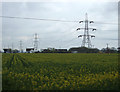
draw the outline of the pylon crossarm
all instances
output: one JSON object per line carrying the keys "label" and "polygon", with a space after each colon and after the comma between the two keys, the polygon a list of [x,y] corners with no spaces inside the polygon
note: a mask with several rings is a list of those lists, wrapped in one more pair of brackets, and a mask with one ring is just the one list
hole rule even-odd
{"label": "pylon crossarm", "polygon": [[77,28],[76,31],[81,30],[86,28]]}
{"label": "pylon crossarm", "polygon": [[94,30],[92,29],[97,30],[94,28],[87,28],[92,30]]}
{"label": "pylon crossarm", "polygon": [[79,35],[78,38],[83,36],[85,35]]}
{"label": "pylon crossarm", "polygon": [[[94,23],[94,21],[90,21],[86,20],[90,23]],[[79,21],[79,23],[86,22],[84,21]]]}
{"label": "pylon crossarm", "polygon": [[94,31],[98,29],[92,28],[88,28],[88,29]]}
{"label": "pylon crossarm", "polygon": [[89,35],[91,36],[91,38],[96,36],[92,35]]}

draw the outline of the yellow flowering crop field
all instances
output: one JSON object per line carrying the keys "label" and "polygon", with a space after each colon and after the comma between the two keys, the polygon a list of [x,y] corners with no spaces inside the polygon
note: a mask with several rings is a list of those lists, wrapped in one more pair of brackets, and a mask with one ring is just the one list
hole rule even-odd
{"label": "yellow flowering crop field", "polygon": [[118,65],[118,54],[110,54],[88,53],[90,54],[84,53],[57,53],[19,53],[13,54],[7,53],[3,53],[2,56],[2,90],[119,90],[119,81],[118,76],[119,78]]}

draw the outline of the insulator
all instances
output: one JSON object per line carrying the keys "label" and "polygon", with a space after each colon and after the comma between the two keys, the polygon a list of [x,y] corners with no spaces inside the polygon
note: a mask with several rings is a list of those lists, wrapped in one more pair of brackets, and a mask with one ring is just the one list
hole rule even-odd
{"label": "insulator", "polygon": [[97,29],[93,29],[92,31],[96,30]]}
{"label": "insulator", "polygon": [[77,36],[80,37],[82,37],[82,35]]}
{"label": "insulator", "polygon": [[91,36],[91,38],[94,37],[96,36]]}
{"label": "insulator", "polygon": [[91,23],[95,23],[92,21],[88,22]]}
{"label": "insulator", "polygon": [[84,22],[82,21],[78,22],[80,23]]}
{"label": "insulator", "polygon": [[80,30],[80,28],[76,29],[79,30]]}

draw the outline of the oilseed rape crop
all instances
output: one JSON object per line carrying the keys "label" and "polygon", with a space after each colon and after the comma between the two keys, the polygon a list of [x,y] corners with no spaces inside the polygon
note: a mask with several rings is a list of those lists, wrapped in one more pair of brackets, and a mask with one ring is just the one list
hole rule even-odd
{"label": "oilseed rape crop", "polygon": [[117,90],[119,89],[118,76],[119,78],[118,65],[118,54],[96,54],[74,53],[76,54],[68,53],[61,54],[59,53],[22,53],[12,54],[6,53],[2,55],[2,90]]}

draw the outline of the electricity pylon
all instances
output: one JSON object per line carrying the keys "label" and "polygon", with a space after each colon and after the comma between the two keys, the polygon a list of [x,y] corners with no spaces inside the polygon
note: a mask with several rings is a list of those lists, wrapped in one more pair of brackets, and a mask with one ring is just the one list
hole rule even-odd
{"label": "electricity pylon", "polygon": [[88,48],[91,48],[92,46],[90,36],[91,38],[96,36],[92,35],[90,35],[89,32],[89,30],[95,31],[97,29],[93,28],[89,28],[88,25],[88,23],[95,23],[92,21],[88,21],[88,19],[87,12],[85,16],[87,17],[85,17],[85,21],[79,21],[79,23],[85,22],[83,23],[85,23],[85,28],[77,28],[77,32],[79,30],[84,30],[84,34],[82,35],[77,36],[79,37],[83,37],[82,45],[80,46],[85,47],[86,47],[87,44]]}
{"label": "electricity pylon", "polygon": [[23,46],[22,41],[20,39],[19,43],[20,41],[20,51],[22,54],[23,50],[22,48]]}
{"label": "electricity pylon", "polygon": [[39,34],[35,33],[34,38],[34,51],[37,51],[38,49],[38,35]]}

